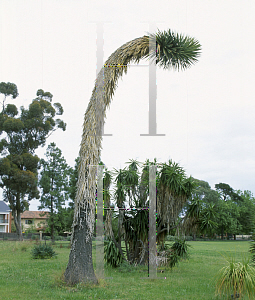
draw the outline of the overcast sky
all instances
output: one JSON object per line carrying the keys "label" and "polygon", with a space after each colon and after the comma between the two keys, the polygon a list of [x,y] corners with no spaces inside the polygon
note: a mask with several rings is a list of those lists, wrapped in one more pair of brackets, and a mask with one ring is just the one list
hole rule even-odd
{"label": "overcast sky", "polygon": [[[183,72],[161,69],[157,66],[157,132],[166,136],[149,137],[140,135],[148,132],[149,82],[149,68],[130,68],[120,81],[106,118],[105,132],[113,135],[103,137],[102,160],[109,169],[123,167],[130,158],[142,161],[156,157],[161,163],[172,159],[186,169],[186,174],[207,181],[213,188],[216,183],[224,182],[236,189],[255,191],[254,181],[255,175],[255,90],[255,62],[254,58],[255,48],[255,1],[226,0],[214,1],[199,0],[173,1],[110,1],[30,0],[0,0],[0,82],[11,82],[17,85],[20,96],[11,102],[19,106],[28,106],[35,97],[38,89],[51,92],[53,96],[53,102],[60,102],[64,109],[63,119],[68,124],[65,132],[57,131],[48,139],[47,144],[54,141],[61,150],[69,165],[73,166],[75,159],[78,155],[84,114],[89,101],[96,77],[96,22],[104,21],[104,60],[121,45],[148,32],[150,22],[155,22],[159,30],[171,29],[176,32],[196,38],[202,44],[202,53],[197,64]],[[30,210],[37,210],[38,201],[31,201]],[[36,151],[40,158],[45,154],[46,148]]]}

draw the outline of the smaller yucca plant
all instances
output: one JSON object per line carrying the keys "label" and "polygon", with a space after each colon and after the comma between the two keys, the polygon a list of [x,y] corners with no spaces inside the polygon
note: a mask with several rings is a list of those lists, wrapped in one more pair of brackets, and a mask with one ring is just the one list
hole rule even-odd
{"label": "smaller yucca plant", "polygon": [[178,256],[181,258],[187,258],[188,256],[188,247],[192,247],[189,244],[188,245],[184,239],[176,239],[172,246],[171,247],[177,255]]}
{"label": "smaller yucca plant", "polygon": [[111,266],[112,267],[116,268],[117,267],[122,263],[123,259],[118,248],[117,248],[112,240],[108,241],[106,241],[106,244],[104,250],[104,258],[107,264]]}
{"label": "smaller yucca plant", "polygon": [[241,262],[235,262],[234,258],[230,258],[232,259],[227,259],[228,264],[220,270],[217,281],[216,286],[216,294],[220,296],[224,299],[231,299],[242,298],[246,293],[250,299],[254,299],[255,289],[255,268],[250,264],[248,260]]}
{"label": "smaller yucca plant", "polygon": [[158,256],[160,263],[161,267],[163,265],[170,267],[171,269],[177,265],[181,258],[188,258],[188,247],[192,247],[191,246],[187,244],[185,240],[181,239],[176,239],[174,243],[170,247],[165,244],[164,245],[160,245],[159,250]]}
{"label": "smaller yucca plant", "polygon": [[33,259],[48,259],[56,256],[57,255],[51,246],[42,244],[38,245],[36,245],[32,250],[31,254]]}

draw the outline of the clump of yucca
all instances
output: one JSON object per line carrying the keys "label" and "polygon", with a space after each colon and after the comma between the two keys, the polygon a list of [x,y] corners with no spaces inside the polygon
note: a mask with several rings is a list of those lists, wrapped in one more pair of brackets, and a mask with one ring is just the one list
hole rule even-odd
{"label": "clump of yucca", "polygon": [[242,298],[246,293],[250,299],[254,299],[255,289],[255,268],[250,264],[250,260],[248,259],[241,262],[235,262],[235,258],[230,258],[232,259],[227,259],[227,265],[220,270],[217,281],[216,286],[216,294],[220,296],[224,299],[228,299],[227,297],[234,299],[237,298]]}

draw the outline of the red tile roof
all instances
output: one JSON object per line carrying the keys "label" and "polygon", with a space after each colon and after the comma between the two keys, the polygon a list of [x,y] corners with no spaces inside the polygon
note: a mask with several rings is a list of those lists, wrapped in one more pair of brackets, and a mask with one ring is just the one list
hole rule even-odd
{"label": "red tile roof", "polygon": [[39,211],[26,211],[22,213],[21,214],[21,219],[47,219],[49,214],[49,212]]}

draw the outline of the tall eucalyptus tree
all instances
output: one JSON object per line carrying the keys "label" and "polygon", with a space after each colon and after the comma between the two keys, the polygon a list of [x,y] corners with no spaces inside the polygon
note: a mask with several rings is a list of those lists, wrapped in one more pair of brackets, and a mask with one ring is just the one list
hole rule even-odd
{"label": "tall eucalyptus tree", "polygon": [[94,215],[96,192],[96,167],[99,163],[102,145],[102,138],[103,126],[105,121],[106,109],[109,106],[115,90],[117,86],[117,81],[127,70],[128,64],[132,62],[138,63],[142,58],[151,58],[155,63],[164,68],[181,69],[186,69],[196,62],[201,50],[199,42],[193,38],[174,33],[170,30],[151,34],[133,40],[126,43],[112,53],[98,74],[93,92],[85,114],[83,128],[82,140],[80,150],[79,176],[76,196],[70,256],[68,264],[64,275],[66,282],[73,284],[80,282],[97,282],[93,267],[92,258],[92,237],[94,225]]}

